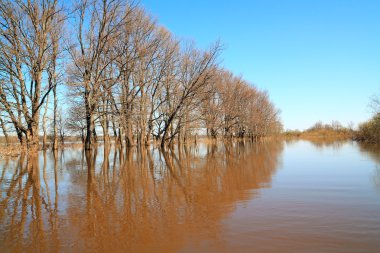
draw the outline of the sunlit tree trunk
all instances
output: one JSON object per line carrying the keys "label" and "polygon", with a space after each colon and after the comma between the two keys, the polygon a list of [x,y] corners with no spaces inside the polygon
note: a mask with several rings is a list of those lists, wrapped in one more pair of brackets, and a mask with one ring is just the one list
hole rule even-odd
{"label": "sunlit tree trunk", "polygon": [[43,136],[43,150],[46,150],[47,148],[47,128],[46,124],[47,118],[47,114],[49,102],[49,97],[51,96],[48,96],[46,100],[46,104],[44,110],[43,118],[42,120]]}
{"label": "sunlit tree trunk", "polygon": [[2,129],[6,143],[7,147],[10,143],[9,142],[9,138],[7,128],[5,123],[1,115],[0,116],[0,125]]}

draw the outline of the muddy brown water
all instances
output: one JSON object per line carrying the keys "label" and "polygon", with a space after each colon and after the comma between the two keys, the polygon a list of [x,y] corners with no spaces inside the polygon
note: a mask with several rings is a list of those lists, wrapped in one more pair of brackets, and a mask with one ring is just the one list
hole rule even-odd
{"label": "muddy brown water", "polygon": [[68,148],[55,154],[49,151],[30,156],[0,161],[0,252],[380,252],[380,149],[351,142],[336,142],[277,141],[256,144],[239,142],[231,144],[220,143],[192,145],[163,153],[157,149],[141,150],[120,150],[114,147],[109,148],[99,147],[90,153],[77,148]]}

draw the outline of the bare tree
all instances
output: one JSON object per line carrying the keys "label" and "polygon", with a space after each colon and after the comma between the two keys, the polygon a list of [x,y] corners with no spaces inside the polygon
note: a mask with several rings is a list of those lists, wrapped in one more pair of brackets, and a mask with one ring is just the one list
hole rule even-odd
{"label": "bare tree", "polygon": [[58,0],[13,1],[3,0],[0,3],[0,78],[1,82],[0,91],[0,101],[9,117],[17,133],[20,142],[24,144],[23,138],[25,137],[26,143],[30,150],[35,150],[39,144],[39,132],[40,110],[53,87],[50,83],[46,82],[44,75],[51,60],[51,55],[49,50],[52,46],[52,40],[50,35],[52,31],[62,25],[63,21],[60,17],[62,10],[58,5]]}
{"label": "bare tree", "polygon": [[[165,125],[162,131],[163,133],[161,143],[161,147],[164,148],[166,142],[174,137],[177,133],[173,132],[174,122],[177,116],[181,114],[186,107],[195,103],[200,105],[200,101],[206,99],[210,91],[210,82],[215,74],[216,66],[216,59],[220,50],[220,45],[216,43],[208,52],[201,52],[192,48],[188,49],[182,56],[181,60],[178,67],[179,74],[177,80],[172,80],[170,89],[166,89],[166,96],[168,107],[165,118]],[[180,126],[181,122],[177,121],[177,126]]]}
{"label": "bare tree", "polygon": [[[9,132],[15,132],[21,144],[35,150],[39,144],[39,136],[43,131],[43,148],[47,146],[48,121],[52,119],[53,149],[58,149],[58,139],[62,140],[67,130],[73,134],[80,134],[87,150],[97,141],[97,134],[101,128],[105,144],[111,141],[110,130],[118,144],[129,146],[150,144],[152,137],[160,143],[162,148],[176,140],[180,143],[205,130],[208,136],[217,137],[259,138],[277,132],[281,128],[279,112],[271,102],[267,93],[259,90],[248,82],[226,70],[218,68],[217,58],[222,46],[217,43],[205,52],[176,39],[169,31],[162,27],[139,6],[130,1],[116,0],[80,0],[72,5],[71,13],[66,20],[62,1],[56,0],[0,0],[0,100],[1,118],[0,125],[6,138]],[[66,80],[65,95],[69,97],[70,107],[67,112],[58,112],[59,84]],[[68,19],[74,30],[68,34],[63,28]],[[52,91],[53,99],[48,99]]]}
{"label": "bare tree", "polygon": [[4,135],[5,140],[7,147],[9,144],[9,138],[8,131],[5,120],[4,121],[3,116],[4,115],[0,114],[0,126]]}
{"label": "bare tree", "polygon": [[68,116],[64,126],[70,133],[71,134],[80,134],[81,139],[84,144],[85,140],[85,132],[86,128],[85,113],[85,109],[84,107],[73,104],[72,104],[70,108],[68,110]]}
{"label": "bare tree", "polygon": [[57,122],[56,120],[56,125],[58,130],[59,138],[61,143],[64,144],[65,140],[66,132],[66,119],[62,112],[62,108],[58,113]]}
{"label": "bare tree", "polygon": [[228,71],[220,69],[214,80],[215,84],[214,90],[211,96],[203,102],[202,109],[203,121],[209,136],[215,138],[220,134],[228,138],[236,137],[241,138],[249,137],[253,139],[257,139],[264,136],[279,132],[281,128],[279,117],[279,112],[269,100],[268,94],[259,90],[252,85],[248,83],[240,77],[237,77]]}
{"label": "bare tree", "polygon": [[43,115],[42,119],[43,141],[43,150],[47,149],[47,116],[49,101],[49,97],[48,95],[46,101]]}
{"label": "bare tree", "polygon": [[57,88],[59,83],[60,77],[58,69],[58,58],[61,53],[60,46],[62,38],[61,33],[62,35],[62,30],[60,30],[60,26],[56,26],[58,27],[50,33],[52,39],[51,56],[51,60],[48,69],[48,77],[49,85],[53,87],[53,142],[52,149],[54,150],[58,149],[58,129],[57,125],[58,111],[58,99]]}
{"label": "bare tree", "polygon": [[105,76],[105,73],[118,57],[118,52],[114,50],[114,46],[118,40],[122,39],[122,27],[128,23],[128,18],[133,8],[129,5],[120,0],[96,0],[92,1],[82,0],[76,7],[76,22],[75,24],[77,29],[75,39],[76,43],[69,48],[69,53],[73,62],[72,68],[70,70],[70,85],[75,86],[80,89],[84,104],[86,113],[86,133],[85,148],[90,149],[93,142],[93,134],[95,130],[95,115],[97,111],[102,88],[106,82],[109,86],[106,90],[111,88],[116,82],[115,80],[110,80],[112,77]]}
{"label": "bare tree", "polygon": [[374,114],[376,114],[380,113],[380,95],[376,94],[371,97],[370,103],[369,105]]}

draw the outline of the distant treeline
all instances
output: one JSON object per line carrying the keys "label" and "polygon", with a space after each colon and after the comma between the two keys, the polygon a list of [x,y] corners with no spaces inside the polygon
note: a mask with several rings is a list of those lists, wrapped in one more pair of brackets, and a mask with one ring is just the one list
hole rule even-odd
{"label": "distant treeline", "polygon": [[98,134],[106,142],[113,139],[126,146],[149,145],[153,139],[161,143],[162,147],[175,140],[181,142],[194,135],[205,134],[212,137],[248,137],[253,139],[279,132],[281,128],[278,111],[270,101],[267,93],[259,90],[252,85],[219,66],[218,61],[222,46],[217,42],[207,50],[196,49],[191,43],[180,41],[148,15],[135,1],[115,0],[81,0],[67,3],[62,0],[2,0],[0,6],[0,126],[6,139],[13,134],[17,136],[19,142],[29,148],[38,148],[42,134],[43,147],[47,145],[49,135],[53,136],[53,148],[57,148],[59,139],[66,135],[80,135],[87,149],[97,142]]}
{"label": "distant treeline", "polygon": [[372,118],[366,122],[363,123],[359,125],[359,127],[356,138],[360,141],[374,143],[380,143],[380,94],[379,94],[372,96],[369,105],[372,110],[374,114]]}
{"label": "distant treeline", "polygon": [[287,137],[315,138],[321,138],[348,139],[348,138],[359,141],[363,142],[374,143],[380,143],[380,96],[376,95],[371,98],[370,106],[374,113],[374,115],[371,119],[366,122],[360,124],[357,129],[354,130],[352,123],[347,127],[342,126],[338,121],[334,121],[330,124],[323,124],[322,122],[318,122],[308,129],[304,131],[297,131],[299,130],[291,131],[286,131],[282,134]]}
{"label": "distant treeline", "polygon": [[352,125],[345,127],[339,122],[338,121],[334,121],[330,124],[323,124],[322,122],[318,122],[316,123],[311,127],[303,131],[293,130],[295,131],[289,131],[289,130],[284,132],[284,136],[291,137],[312,138],[310,139],[319,138],[325,138],[342,139],[346,139],[353,138],[355,134],[355,132]]}

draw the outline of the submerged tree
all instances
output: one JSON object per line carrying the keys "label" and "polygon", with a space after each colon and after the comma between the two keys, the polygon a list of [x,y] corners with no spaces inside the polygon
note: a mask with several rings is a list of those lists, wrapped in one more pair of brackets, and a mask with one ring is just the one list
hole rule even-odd
{"label": "submerged tree", "polygon": [[374,113],[373,117],[369,120],[359,125],[359,129],[357,133],[357,139],[362,141],[374,143],[380,143],[380,98],[377,94],[371,97],[370,104],[369,104]]}
{"label": "submerged tree", "polygon": [[203,104],[202,112],[205,126],[207,130],[207,135],[215,138],[220,135],[228,138],[237,137],[242,138],[247,137],[256,139],[265,136],[281,131],[281,126],[279,118],[279,112],[270,101],[266,92],[262,92],[242,79],[241,77],[236,77],[231,73],[225,70],[219,70],[219,73],[214,82],[215,87],[212,94]]}
{"label": "submerged tree", "polygon": [[78,88],[80,92],[78,95],[82,96],[84,101],[86,122],[86,129],[85,148],[90,149],[94,141],[93,139],[95,116],[98,107],[102,92],[109,90],[116,82],[120,75],[116,72],[116,77],[110,76],[111,72],[110,69],[115,63],[121,52],[114,50],[117,42],[123,38],[122,28],[128,24],[128,19],[133,9],[131,5],[127,4],[120,0],[96,0],[92,1],[82,0],[76,7],[76,19],[74,25],[77,29],[74,44],[70,47],[69,52],[73,63],[72,67],[69,71],[70,77],[69,84]]}
{"label": "submerged tree", "polygon": [[62,11],[57,0],[14,1],[2,0],[0,3],[0,56],[0,102],[11,121],[19,139],[20,143],[25,144],[31,149],[38,149],[39,139],[39,135],[40,113],[46,99],[53,88],[54,84],[45,80],[48,69],[55,56],[50,49],[51,49],[56,39],[52,34],[62,25],[63,21],[61,14]]}
{"label": "submerged tree", "polygon": [[[47,147],[48,126],[52,125],[53,149],[57,149],[59,137],[67,130],[72,134],[79,134],[88,150],[97,142],[97,136],[100,132],[105,143],[110,143],[112,136],[119,145],[149,145],[156,140],[163,148],[174,141],[185,142],[193,135],[206,133],[213,138],[222,137],[259,138],[280,130],[279,112],[270,101],[267,93],[261,91],[241,78],[218,66],[218,56],[222,50],[219,42],[207,50],[200,50],[185,42],[177,40],[169,31],[162,27],[139,6],[133,2],[120,0],[81,0],[73,4],[69,14],[65,15],[62,8],[63,2],[58,0],[11,1],[0,0],[0,91],[1,127],[5,136],[9,131],[16,132],[20,142],[34,149],[39,146],[39,134],[44,133],[43,144]],[[58,111],[58,96],[66,96],[63,100],[69,104],[63,107],[63,114]],[[60,95],[57,87],[64,80],[66,85],[64,92]],[[66,22],[71,31],[63,29]],[[39,127],[41,123],[43,132]]]}

